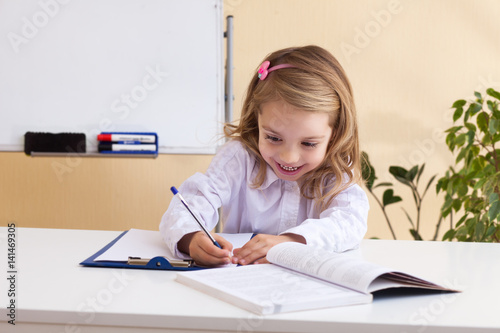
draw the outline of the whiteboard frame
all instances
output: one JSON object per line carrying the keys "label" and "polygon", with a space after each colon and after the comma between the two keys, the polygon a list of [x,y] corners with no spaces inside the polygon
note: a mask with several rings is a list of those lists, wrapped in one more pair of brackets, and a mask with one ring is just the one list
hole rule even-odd
{"label": "whiteboard frame", "polygon": [[[223,44],[224,35],[223,26],[223,15],[222,0],[182,0],[182,4],[189,3],[193,6],[200,6],[202,3],[204,8],[210,7],[213,12],[208,13],[214,20],[216,51],[215,77],[212,81],[216,90],[215,105],[206,108],[213,108],[210,115],[216,119],[217,124],[210,124],[213,137],[199,145],[184,146],[180,144],[171,145],[162,142],[162,135],[154,128],[147,128],[141,127],[136,130],[128,125],[124,127],[113,129],[113,131],[151,131],[159,133],[159,154],[215,154],[216,150],[223,142],[223,135],[222,126],[225,121],[224,102],[224,83]],[[93,154],[96,150],[97,142],[93,137],[96,133],[109,131],[109,128],[101,128],[90,135],[85,131],[74,130],[70,127],[53,130],[45,130],[36,126],[24,127],[15,121],[15,116],[19,111],[10,111],[16,108],[1,102],[9,96],[21,93],[25,93],[25,100],[30,97],[29,92],[19,92],[14,89],[9,90],[4,88],[9,86],[9,82],[4,82],[3,88],[0,92],[0,121],[8,131],[13,131],[16,136],[15,142],[9,141],[0,142],[0,151],[24,151],[24,133],[28,131],[41,132],[85,132],[87,136],[87,151]],[[6,14],[14,18],[5,25],[3,37],[12,32],[23,38],[20,22],[24,22],[24,29],[38,19],[41,23],[44,16],[50,19],[45,27],[40,23],[38,35],[43,36],[44,30],[49,30],[52,20],[57,23],[58,15],[64,11],[64,6],[70,6],[86,0],[49,0],[45,1],[29,0],[37,6],[28,14],[20,8],[19,12]],[[3,77],[9,80],[9,75],[4,75],[8,69],[9,63],[3,60],[0,53],[0,61],[4,62],[0,66],[0,84]],[[186,25],[197,23],[190,22],[189,13],[179,13],[178,15],[183,17]],[[141,1],[147,4],[158,0],[126,0],[130,3]],[[43,7],[42,4],[52,4],[52,9]],[[146,71],[153,71],[155,66],[150,66]],[[105,2],[112,2],[117,0],[99,0]],[[26,2],[22,1],[21,7],[26,6]],[[4,2],[3,5],[10,4],[15,2]],[[24,73],[24,74],[29,80],[29,73]],[[164,0],[173,3],[176,1]],[[51,17],[51,9],[54,15]],[[36,35],[33,41],[37,41]],[[30,44],[36,44],[30,40]],[[19,44],[21,48],[25,44]],[[18,30],[13,29],[14,25]],[[58,6],[57,12],[55,6]]]}

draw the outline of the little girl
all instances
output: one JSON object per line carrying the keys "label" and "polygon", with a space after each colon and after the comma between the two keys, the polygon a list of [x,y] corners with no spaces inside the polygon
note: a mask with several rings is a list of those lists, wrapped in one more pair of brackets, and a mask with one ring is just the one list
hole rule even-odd
{"label": "little girl", "polygon": [[160,231],[171,252],[181,258],[192,257],[197,263],[205,265],[267,263],[265,256],[270,248],[279,243],[289,241],[299,242],[339,252],[358,246],[367,229],[368,199],[358,184],[361,180],[360,159],[356,113],[350,83],[338,61],[327,51],[317,46],[307,46],[280,50],[270,54],[260,66],[250,83],[238,126],[226,123],[225,132],[230,139],[217,153],[205,174],[197,173],[185,181],[178,190],[211,231],[219,220],[218,209],[222,208],[223,233],[253,233],[258,234],[241,248],[235,249],[231,258],[232,244],[218,235],[213,235],[223,249],[215,246],[199,227],[179,200],[175,196],[160,223]]}

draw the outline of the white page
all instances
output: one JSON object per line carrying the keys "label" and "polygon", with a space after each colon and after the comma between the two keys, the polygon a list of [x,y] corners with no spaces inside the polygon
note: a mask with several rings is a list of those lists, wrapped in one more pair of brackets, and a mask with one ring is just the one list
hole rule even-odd
{"label": "white page", "polygon": [[272,263],[332,282],[364,293],[370,293],[369,286],[376,278],[385,273],[392,272],[388,268],[374,264],[358,259],[334,253],[308,246],[303,244],[291,242],[277,244],[267,253],[267,259]]}
{"label": "white page", "polygon": [[130,256],[149,259],[158,256],[163,256],[169,259],[176,259],[169,251],[160,234],[159,231],[131,229],[110,248],[93,261],[127,261]]}
{"label": "white page", "polygon": [[208,270],[179,273],[177,277],[177,281],[233,304],[254,312],[265,314],[313,309],[337,306],[367,303],[372,300],[371,295],[366,295],[317,279],[275,265],[263,264],[261,265],[251,265],[229,268],[222,270]]}
{"label": "white page", "polygon": [[[159,256],[165,257],[169,260],[174,259],[178,259],[170,251],[164,242],[159,231],[144,230],[136,229],[131,229],[122,237],[109,249],[95,259],[94,261],[127,261],[129,256],[150,259]],[[222,236],[233,244],[233,248],[237,248],[241,247],[251,238],[252,234],[245,233],[243,234],[220,234]]]}
{"label": "white page", "polygon": [[221,236],[230,242],[233,246],[233,250],[239,248],[243,247],[252,237],[254,235],[251,233],[241,233],[235,234],[223,233],[219,233],[217,234]]}

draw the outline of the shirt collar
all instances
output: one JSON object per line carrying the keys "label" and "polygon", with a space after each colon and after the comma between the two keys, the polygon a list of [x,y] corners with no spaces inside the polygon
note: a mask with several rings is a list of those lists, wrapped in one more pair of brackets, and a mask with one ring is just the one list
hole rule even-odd
{"label": "shirt collar", "polygon": [[[267,165],[266,172],[266,176],[263,183],[260,187],[260,189],[264,190],[271,186],[272,184],[276,182],[283,183],[283,182],[296,184],[298,182],[294,181],[288,181],[280,179],[269,165]],[[255,176],[254,174],[251,176]],[[258,167],[257,170],[255,171],[258,171]]]}

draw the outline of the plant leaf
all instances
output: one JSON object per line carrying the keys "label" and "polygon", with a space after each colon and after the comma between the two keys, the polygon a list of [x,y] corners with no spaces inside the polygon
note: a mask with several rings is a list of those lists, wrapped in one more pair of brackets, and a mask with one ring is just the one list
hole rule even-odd
{"label": "plant leaf", "polygon": [[457,223],[456,222],[455,228],[459,227],[467,218],[468,216],[467,214],[463,216],[462,217]]}
{"label": "plant leaf", "polygon": [[453,240],[454,236],[455,238],[456,231],[453,229],[451,229],[447,231],[444,235],[442,239],[443,241],[445,240],[449,240],[449,241]]}
{"label": "plant leaf", "polygon": [[467,137],[467,134],[465,133],[460,133],[462,134],[458,135],[455,141],[455,144],[460,147],[461,145],[462,147],[465,142]]}
{"label": "plant leaf", "polygon": [[491,113],[496,113],[494,112],[498,109],[497,108],[496,102],[489,100],[488,99],[487,104],[488,108],[493,112]]}
{"label": "plant leaf", "polygon": [[492,203],[488,212],[488,216],[490,221],[494,221],[498,216],[500,212],[500,201],[496,201]]}
{"label": "plant leaf", "polygon": [[423,240],[419,233],[414,229],[411,229],[409,230],[415,240],[419,241]]}
{"label": "plant leaf", "polygon": [[408,171],[405,168],[397,166],[391,166],[389,169],[389,171],[392,175],[396,177],[396,176],[404,178],[406,175]]}
{"label": "plant leaf", "polygon": [[496,193],[494,192],[489,195],[489,200],[490,204],[494,203],[494,202],[499,200],[499,195]]}
{"label": "plant leaf", "polygon": [[492,136],[493,135],[497,132],[498,123],[498,120],[494,118],[491,118],[489,122],[489,132]]}
{"label": "plant leaf", "polygon": [[467,147],[463,147],[465,148],[462,148],[456,158],[455,163],[457,164],[463,159],[464,159],[469,150],[469,148]]}
{"label": "plant leaf", "polygon": [[425,163],[423,163],[418,172],[417,179],[416,183],[417,181],[417,185],[422,174],[425,167]]}
{"label": "plant leaf", "polygon": [[458,100],[453,103],[452,108],[462,107],[467,103],[466,100],[460,99],[462,100]]}
{"label": "plant leaf", "polygon": [[453,209],[457,212],[458,212],[462,204],[462,201],[459,199],[454,199],[452,205]]}
{"label": "plant leaf", "polygon": [[500,100],[500,93],[491,88],[490,88],[486,90],[487,94],[499,100]]}
{"label": "plant leaf", "polygon": [[464,127],[460,125],[461,126],[455,126],[450,128],[445,131],[445,132],[450,133],[455,133]]}
{"label": "plant leaf", "polygon": [[467,195],[468,190],[468,186],[465,184],[461,184],[461,185],[458,189],[457,193],[459,197],[463,197],[463,196]]}
{"label": "plant leaf", "polygon": [[475,131],[476,130],[469,130],[471,131],[467,132],[468,146],[470,146],[474,143]]}
{"label": "plant leaf", "polygon": [[488,127],[489,117],[487,113],[483,111],[484,112],[479,113],[476,120],[477,122],[478,127],[483,133],[487,133],[488,131]]}
{"label": "plant leaf", "polygon": [[370,190],[371,190],[373,186],[375,181],[377,178],[375,174],[375,170],[371,163],[370,163],[368,154],[367,153],[363,151],[362,154],[361,162],[362,166],[362,176],[365,181],[366,187]]}
{"label": "plant leaf", "polygon": [[451,214],[450,213],[452,208],[453,200],[451,196],[447,194],[445,197],[445,201],[442,206],[441,209],[441,213],[444,219],[447,215]]}
{"label": "plant leaf", "polygon": [[408,172],[405,177],[408,181],[413,182],[418,172],[418,165],[413,166]]}
{"label": "plant leaf", "polygon": [[468,120],[470,116],[470,109],[469,109],[465,112],[464,117],[464,122],[465,124]]}
{"label": "plant leaf", "polygon": [[386,206],[397,202],[402,201],[402,198],[398,196],[394,196],[394,191],[391,189],[387,189],[383,194],[383,205]]}
{"label": "plant leaf", "polygon": [[447,187],[447,185],[449,181],[449,179],[445,177],[441,177],[438,181],[436,185],[436,194],[437,194],[441,191],[445,191]]}
{"label": "plant leaf", "polygon": [[393,186],[393,184],[389,182],[382,182],[384,183],[380,183],[374,186],[373,185],[373,189],[378,188],[376,187],[389,186]]}
{"label": "plant leaf", "polygon": [[411,225],[414,230],[415,226],[412,219],[411,218],[407,211],[403,208],[402,209],[404,212]]}
{"label": "plant leaf", "polygon": [[458,120],[462,116],[463,112],[463,108],[461,107],[457,107],[453,115],[453,120],[454,122]]}
{"label": "plant leaf", "polygon": [[485,230],[485,225],[483,221],[481,220],[480,220],[475,224],[474,233],[474,238],[476,241],[480,241],[484,239],[483,238]]}
{"label": "plant leaf", "polygon": [[482,110],[482,105],[477,103],[471,103],[468,109],[468,111],[470,114],[470,116],[474,116],[475,114],[481,110]]}
{"label": "plant leaf", "polygon": [[475,184],[473,189],[476,190],[481,189],[483,185],[484,185],[487,180],[486,178],[483,178],[481,179]]}
{"label": "plant leaf", "polygon": [[407,175],[408,171],[405,169],[401,167],[397,166],[392,166],[389,168],[389,172],[400,182],[406,185],[411,187],[411,183],[407,180]]}
{"label": "plant leaf", "polygon": [[431,184],[436,177],[438,175],[433,175],[435,176],[432,176],[427,185],[422,195],[422,199],[425,195],[425,194],[429,188]]}
{"label": "plant leaf", "polygon": [[446,137],[446,143],[450,150],[451,151],[453,152],[455,148],[456,145],[455,140],[456,142],[456,137],[455,133],[449,133]]}
{"label": "plant leaf", "polygon": [[495,225],[490,225],[485,235],[486,240],[487,239],[495,233],[496,229]]}
{"label": "plant leaf", "polygon": [[464,124],[467,129],[469,129],[469,131],[474,131],[474,133],[477,129],[477,128],[473,123],[469,122],[468,122]]}

